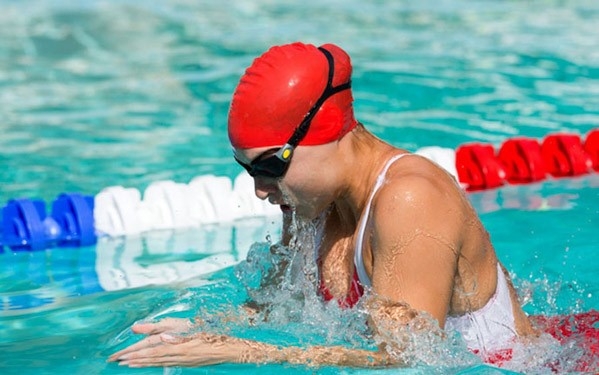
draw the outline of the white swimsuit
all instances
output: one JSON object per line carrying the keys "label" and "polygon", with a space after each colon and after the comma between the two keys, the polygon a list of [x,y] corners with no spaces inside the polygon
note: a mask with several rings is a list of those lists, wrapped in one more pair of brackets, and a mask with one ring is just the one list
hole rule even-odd
{"label": "white swimsuit", "polygon": [[[510,294],[507,281],[498,262],[497,265],[497,287],[495,293],[483,308],[457,317],[450,316],[446,318],[445,330],[449,332],[454,331],[459,332],[470,350],[474,351],[485,357],[492,352],[510,347],[516,335],[515,325]],[[387,171],[392,164],[402,157],[413,154],[404,153],[391,157],[387,162],[378,177],[371,193],[359,225],[359,231],[356,241],[354,259],[356,270],[360,283],[366,287],[371,287],[371,281],[365,269],[362,252],[365,232],[370,213],[370,209],[373,197],[385,181]]]}

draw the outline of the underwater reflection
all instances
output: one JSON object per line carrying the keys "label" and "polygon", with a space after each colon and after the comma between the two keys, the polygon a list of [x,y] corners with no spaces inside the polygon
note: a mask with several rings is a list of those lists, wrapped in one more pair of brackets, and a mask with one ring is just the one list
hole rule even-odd
{"label": "underwater reflection", "polygon": [[199,280],[213,273],[234,265],[245,259],[252,243],[280,237],[280,223],[275,219],[260,218],[229,224],[214,225],[182,231],[158,231],[130,237],[101,237],[95,247],[69,248],[54,248],[41,251],[5,251],[0,254],[0,279],[4,280],[0,287],[0,316],[6,314],[13,315],[18,310],[38,309],[56,304],[67,298],[100,292],[121,290],[153,285],[161,285],[184,282],[191,279]]}

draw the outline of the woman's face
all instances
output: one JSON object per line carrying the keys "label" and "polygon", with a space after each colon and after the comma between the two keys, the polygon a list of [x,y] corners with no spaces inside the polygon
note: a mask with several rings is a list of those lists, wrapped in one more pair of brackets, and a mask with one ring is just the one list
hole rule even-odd
{"label": "woman's face", "polygon": [[[332,179],[336,174],[332,164],[331,156],[335,143],[313,146],[301,146],[295,149],[286,174],[281,178],[275,178],[259,176],[254,177],[255,191],[256,196],[263,200],[267,199],[271,204],[280,205],[283,212],[293,210],[298,216],[308,219],[313,219],[329,206],[335,198],[335,190]],[[235,150],[235,156],[242,163],[249,164],[257,158],[261,159],[269,156],[278,150],[278,146],[240,150]]]}

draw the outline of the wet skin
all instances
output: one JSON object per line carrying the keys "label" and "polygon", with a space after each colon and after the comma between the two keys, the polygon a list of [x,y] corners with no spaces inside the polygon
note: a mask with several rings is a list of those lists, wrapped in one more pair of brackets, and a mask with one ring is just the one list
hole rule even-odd
{"label": "wet skin", "polygon": [[[364,243],[363,254],[366,272],[372,281],[372,296],[365,304],[369,309],[370,325],[375,332],[388,324],[405,324],[416,320],[420,329],[437,332],[441,335],[447,316],[457,316],[482,308],[495,293],[497,281],[497,258],[487,232],[456,181],[447,172],[423,157],[411,155],[396,161],[388,171],[383,185],[374,196]],[[298,217],[309,220],[326,213],[325,235],[320,249],[321,275],[327,288],[336,298],[343,298],[349,290],[353,271],[354,246],[360,221],[372,188],[385,163],[392,156],[406,151],[391,147],[359,126],[340,140],[326,145],[297,147],[286,175],[281,179],[258,177],[254,178],[256,195],[282,207],[285,222],[283,241],[289,238],[288,225],[292,209]],[[176,336],[181,323],[163,322],[133,326],[133,332],[148,335],[145,339],[111,356],[109,360],[132,366],[199,366],[220,363],[308,363],[312,365],[369,366],[403,365],[401,358],[390,357],[382,347],[396,344],[402,340],[383,343],[379,352],[338,347],[281,348],[262,343],[230,337],[198,333],[187,336]],[[529,320],[521,309],[513,285],[509,282],[517,334],[524,337],[533,333]],[[236,151],[236,157],[246,164],[272,147]]]}

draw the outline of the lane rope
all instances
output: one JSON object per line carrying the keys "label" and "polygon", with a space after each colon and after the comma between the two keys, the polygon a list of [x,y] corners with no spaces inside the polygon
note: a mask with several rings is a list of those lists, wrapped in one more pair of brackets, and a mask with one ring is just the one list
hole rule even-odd
{"label": "lane rope", "polygon": [[[251,218],[280,217],[280,209],[255,197],[252,178],[243,172],[232,181],[229,177],[209,175],[198,176],[186,184],[172,181],[158,181],[149,185],[142,194],[138,189],[119,186],[106,187],[94,196],[77,193],[63,193],[50,203],[48,212],[44,200],[24,198],[12,199],[2,208],[0,220],[0,253],[5,248],[16,250],[41,250],[52,247],[73,247],[94,245],[99,237],[133,236],[153,231],[199,227],[211,224],[232,223]],[[527,137],[515,137],[507,140],[496,149],[492,144],[474,142],[461,145],[456,150],[438,147],[424,147],[415,152],[437,163],[455,177],[466,191],[478,191],[499,188],[504,185],[534,183],[550,177],[557,178],[570,177],[599,172],[599,129],[594,129],[583,138],[577,134],[559,133],[551,134],[540,140]]]}

